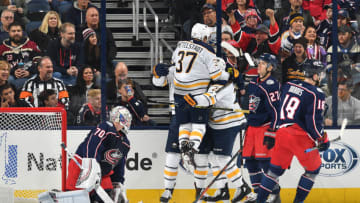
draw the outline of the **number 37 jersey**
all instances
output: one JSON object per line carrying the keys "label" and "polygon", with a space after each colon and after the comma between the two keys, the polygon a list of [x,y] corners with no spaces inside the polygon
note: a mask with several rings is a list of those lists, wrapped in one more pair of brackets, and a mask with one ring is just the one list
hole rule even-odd
{"label": "number 37 jersey", "polygon": [[195,40],[191,41],[182,41],[178,42],[177,47],[172,56],[172,62],[176,65],[176,70],[174,76],[174,86],[175,88],[174,93],[180,95],[185,95],[190,93],[194,95],[205,93],[211,80],[215,81],[218,80],[222,80],[223,77],[226,77],[223,70],[225,67],[220,66],[217,60],[218,58],[215,54],[213,48],[207,44],[201,41]]}
{"label": "number 37 jersey", "polygon": [[325,106],[325,96],[322,90],[318,87],[314,86],[302,81],[295,80],[288,82],[282,86],[281,91],[281,100],[279,112],[279,118],[278,125],[280,128],[288,125],[297,124],[305,131],[309,134],[314,141],[319,138],[323,136],[323,113]]}

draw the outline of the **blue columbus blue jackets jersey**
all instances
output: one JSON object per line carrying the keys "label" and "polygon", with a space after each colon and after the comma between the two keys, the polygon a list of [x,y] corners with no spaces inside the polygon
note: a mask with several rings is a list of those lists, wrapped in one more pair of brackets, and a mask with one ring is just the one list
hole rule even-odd
{"label": "blue columbus blue jackets jersey", "polygon": [[260,81],[259,77],[254,78],[248,85],[249,101],[249,108],[250,112],[247,118],[249,126],[262,126],[270,123],[270,128],[275,129],[278,118],[277,115],[277,111],[279,104],[280,92],[280,85],[278,81],[274,77],[270,76],[264,81]]}
{"label": "blue columbus blue jackets jersey", "polygon": [[281,91],[281,100],[279,112],[279,119],[278,123],[279,127],[287,126],[288,125],[297,124],[309,134],[314,141],[319,138],[323,136],[323,113],[325,106],[325,96],[322,90],[317,87],[302,81],[297,80],[293,80],[286,83],[282,86]]}
{"label": "blue columbus blue jackets jersey", "polygon": [[129,140],[127,139],[126,135],[116,131],[114,125],[110,122],[105,122],[100,124],[95,128],[91,130],[85,139],[78,147],[76,152],[79,156],[87,158],[96,158],[101,168],[102,176],[109,174],[113,169],[114,173],[111,177],[112,182],[119,182],[123,183],[124,179],[125,162],[130,146]]}

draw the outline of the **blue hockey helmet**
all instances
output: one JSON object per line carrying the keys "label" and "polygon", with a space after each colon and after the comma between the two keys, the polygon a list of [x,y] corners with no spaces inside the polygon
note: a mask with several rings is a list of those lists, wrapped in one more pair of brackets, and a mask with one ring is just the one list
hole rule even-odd
{"label": "blue hockey helmet", "polygon": [[271,54],[267,53],[262,54],[259,58],[261,60],[271,65],[274,68],[271,70],[275,71],[277,67],[277,60],[275,56]]}
{"label": "blue hockey helmet", "polygon": [[306,77],[311,79],[314,74],[318,74],[322,79],[323,75],[324,71],[325,71],[325,67],[322,62],[318,60],[308,59],[307,60],[302,66],[301,69],[303,70],[305,78]]}

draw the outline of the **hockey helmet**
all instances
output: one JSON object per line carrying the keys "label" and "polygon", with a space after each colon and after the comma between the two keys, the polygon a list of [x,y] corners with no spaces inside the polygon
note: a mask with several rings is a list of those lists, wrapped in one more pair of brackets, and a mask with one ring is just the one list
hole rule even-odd
{"label": "hockey helmet", "polygon": [[210,30],[209,30],[207,25],[199,23],[196,23],[192,28],[191,34],[191,38],[197,39],[203,41],[205,37],[208,39],[209,39],[210,35]]}
{"label": "hockey helmet", "polygon": [[112,109],[110,113],[110,121],[113,122],[118,122],[123,127],[122,131],[126,134],[127,134],[130,128],[131,123],[132,119],[132,115],[131,114],[127,108],[123,106],[117,106],[113,108]]}
{"label": "hockey helmet", "polygon": [[262,54],[259,58],[261,60],[265,62],[269,65],[269,64],[272,65],[273,68],[272,71],[275,71],[277,67],[277,60],[275,56],[271,54],[267,53]]}
{"label": "hockey helmet", "polygon": [[304,77],[311,78],[314,74],[318,74],[322,79],[324,76],[325,67],[322,63],[322,62],[318,60],[308,59],[301,67],[304,73]]}

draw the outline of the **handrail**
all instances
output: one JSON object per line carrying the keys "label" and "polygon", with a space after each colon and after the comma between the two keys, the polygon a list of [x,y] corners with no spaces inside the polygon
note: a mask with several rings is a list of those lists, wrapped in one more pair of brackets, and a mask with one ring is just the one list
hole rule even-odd
{"label": "handrail", "polygon": [[[151,47],[150,51],[151,59],[151,67],[158,63],[159,57],[159,18],[148,1],[149,0],[145,0],[144,4],[143,15],[144,24],[144,28],[149,35],[150,35],[151,41]],[[155,35],[154,37],[147,25],[147,21],[146,12],[147,9],[149,9],[150,13],[154,15],[155,23]],[[154,50],[155,48],[155,54],[154,52],[153,48]]]}
{"label": "handrail", "polygon": [[167,42],[167,41],[162,38],[159,40],[161,41],[164,46],[165,44],[165,46],[172,54],[174,51],[174,50]]}
{"label": "handrail", "polygon": [[133,16],[132,20],[133,26],[133,36],[137,42],[138,40],[139,42],[139,0],[133,0],[132,3],[132,12]]}

